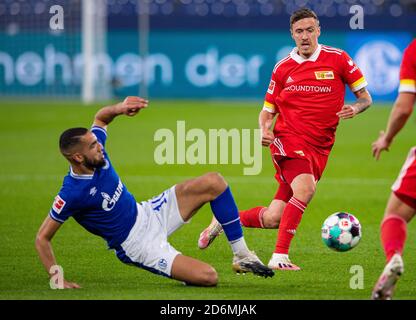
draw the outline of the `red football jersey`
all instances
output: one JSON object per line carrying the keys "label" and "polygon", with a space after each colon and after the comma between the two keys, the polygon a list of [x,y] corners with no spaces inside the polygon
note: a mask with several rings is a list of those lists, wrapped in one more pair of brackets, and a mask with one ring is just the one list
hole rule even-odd
{"label": "red football jersey", "polygon": [[296,46],[290,54],[275,65],[265,99],[264,110],[274,113],[279,113],[274,129],[274,134],[278,137],[294,135],[302,138],[307,142],[318,148],[318,152],[328,155],[334,143],[336,128],[339,122],[339,117],[335,114],[340,111],[344,104],[345,84],[348,84],[353,92],[357,91],[366,86],[367,83],[362,73],[345,51],[319,44],[314,54],[307,59],[302,58],[298,53]]}
{"label": "red football jersey", "polygon": [[416,40],[415,38],[405,50],[403,56],[400,71],[400,81],[399,92],[407,92],[416,93]]}

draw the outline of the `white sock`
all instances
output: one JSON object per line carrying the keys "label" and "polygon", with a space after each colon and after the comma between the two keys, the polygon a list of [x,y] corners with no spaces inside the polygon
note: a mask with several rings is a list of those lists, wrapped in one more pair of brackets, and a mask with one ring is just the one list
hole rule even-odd
{"label": "white sock", "polygon": [[285,254],[273,253],[273,258],[282,259],[282,258],[285,259],[289,259],[289,258],[288,254]]}
{"label": "white sock", "polygon": [[244,237],[241,238],[228,243],[231,245],[232,250],[234,254],[240,251],[249,251],[249,250],[246,244]]}

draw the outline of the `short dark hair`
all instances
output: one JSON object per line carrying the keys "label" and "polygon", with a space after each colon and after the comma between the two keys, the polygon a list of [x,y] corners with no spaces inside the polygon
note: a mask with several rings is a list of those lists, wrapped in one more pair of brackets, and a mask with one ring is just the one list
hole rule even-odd
{"label": "short dark hair", "polygon": [[308,8],[302,8],[293,12],[290,18],[290,28],[292,28],[293,24],[302,19],[307,18],[314,18],[318,23],[319,26],[319,20],[315,12],[312,10]]}
{"label": "short dark hair", "polygon": [[62,153],[66,153],[70,152],[71,149],[78,144],[79,144],[81,137],[85,135],[88,131],[88,129],[80,127],[76,127],[78,128],[71,128],[64,131],[61,135],[59,141],[59,147]]}

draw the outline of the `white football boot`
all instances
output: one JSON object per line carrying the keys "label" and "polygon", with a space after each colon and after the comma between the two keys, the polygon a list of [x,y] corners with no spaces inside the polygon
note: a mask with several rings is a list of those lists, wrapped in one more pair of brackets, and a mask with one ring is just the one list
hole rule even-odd
{"label": "white football boot", "polygon": [[287,254],[283,254],[273,253],[273,254],[268,264],[268,267],[274,270],[284,270],[297,271],[301,270],[301,268],[291,262]]}
{"label": "white football boot", "polygon": [[386,265],[375,286],[372,293],[372,300],[391,300],[395,287],[398,280],[404,271],[404,264],[402,258],[400,254],[396,253],[392,257]]}
{"label": "white football boot", "polygon": [[237,273],[243,273],[243,274],[248,272],[260,276],[267,278],[268,277],[273,277],[275,273],[271,269],[264,265],[261,261],[257,256],[254,251],[242,250],[234,254],[232,265],[232,269]]}

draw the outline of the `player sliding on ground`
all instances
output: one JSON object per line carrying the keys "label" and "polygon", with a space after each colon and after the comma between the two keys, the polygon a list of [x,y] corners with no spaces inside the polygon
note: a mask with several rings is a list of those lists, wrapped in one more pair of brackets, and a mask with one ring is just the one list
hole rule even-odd
{"label": "player sliding on ground", "polygon": [[[65,176],[61,190],[56,197],[49,214],[39,229],[36,239],[36,249],[47,272],[52,276],[51,267],[57,264],[50,241],[63,223],[71,216],[88,231],[103,238],[107,241],[109,248],[114,249],[118,258],[124,263],[137,266],[157,274],[172,278],[190,284],[204,286],[215,286],[219,278],[213,267],[199,260],[183,255],[170,245],[167,237],[188,221],[204,204],[209,203],[216,218],[221,223],[234,254],[232,265],[235,272],[250,272],[263,277],[273,276],[273,271],[266,267],[253,252],[249,251],[244,239],[237,208],[230,190],[225,180],[218,173],[210,173],[194,179],[177,184],[149,200],[138,203],[122,182],[114,169],[104,148],[107,138],[107,126],[118,115],[134,116],[148,105],[148,101],[138,97],[128,97],[123,102],[100,109],[96,115],[91,131],[85,128],[71,128],[62,133],[59,143],[61,153],[70,163],[69,173]],[[64,288],[79,288],[78,284],[64,280]]]}
{"label": "player sliding on ground", "polygon": [[[259,206],[239,213],[243,226],[257,228],[279,228],[276,245],[268,266],[273,269],[286,270],[301,270],[289,258],[289,248],[305,210],[315,194],[317,181],[321,178],[335,139],[335,132],[340,119],[350,119],[370,107],[372,100],[366,89],[367,83],[360,70],[345,51],[319,44],[320,28],[318,18],[312,10],[300,9],[292,14],[290,21],[290,30],[296,46],[289,55],[275,65],[265,99],[264,105],[259,117],[259,124],[262,134],[262,145],[270,148],[273,162],[276,169],[275,177],[279,183],[279,187],[273,199],[268,207]],[[198,244],[201,249],[206,248],[222,230],[221,226],[214,218],[209,227],[201,233]],[[345,85],[348,85],[358,99],[353,105],[344,105]],[[276,115],[277,119],[272,132],[273,119]]]}

